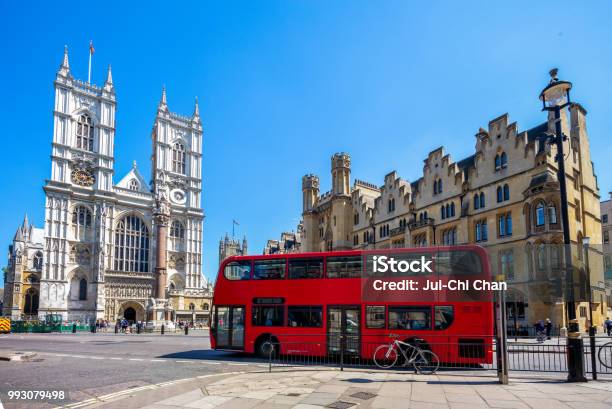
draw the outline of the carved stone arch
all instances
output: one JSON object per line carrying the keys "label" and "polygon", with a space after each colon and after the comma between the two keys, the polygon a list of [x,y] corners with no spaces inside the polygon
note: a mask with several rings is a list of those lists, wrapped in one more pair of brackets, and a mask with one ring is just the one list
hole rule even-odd
{"label": "carved stone arch", "polygon": [[[127,311],[128,315],[129,321],[145,321],[145,308],[143,304],[137,301],[133,300],[129,300],[122,303],[119,307],[117,313],[116,319],[123,319]],[[129,316],[131,308],[135,312],[134,320]]]}
{"label": "carved stone arch", "polygon": [[168,288],[172,290],[172,289],[177,290],[184,290],[185,286],[185,281],[184,277],[180,274],[179,273],[175,273],[169,278],[168,283]]}
{"label": "carved stone arch", "polygon": [[74,121],[76,123],[81,115],[85,114],[91,118],[94,127],[98,127],[100,123],[100,120],[96,113],[87,107],[82,107],[80,108],[75,110],[71,113],[71,117]]}
{"label": "carved stone arch", "polygon": [[120,221],[127,216],[134,215],[140,218],[143,223],[144,223],[148,230],[150,236],[152,233],[152,224],[150,219],[141,211],[132,209],[127,209],[129,210],[124,210],[120,211],[114,215],[113,224],[113,231],[115,231]]}

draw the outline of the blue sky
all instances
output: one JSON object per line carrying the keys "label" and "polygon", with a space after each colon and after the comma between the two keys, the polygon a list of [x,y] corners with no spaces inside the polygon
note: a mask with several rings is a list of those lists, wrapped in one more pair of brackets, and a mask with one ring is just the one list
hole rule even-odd
{"label": "blue sky", "polygon": [[[130,2],[66,3],[26,3],[0,1],[2,50],[0,64],[3,96],[0,100],[3,152],[0,238],[7,247],[26,211],[36,226],[43,226],[44,197],[42,186],[50,174],[53,81],[65,44],[69,45],[71,70],[76,77],[86,80],[89,39],[94,40],[93,82],[103,83],[107,65],[112,64],[118,103],[115,149],[115,183],[128,171],[134,158],[148,181],[149,177],[150,133],[162,86],[166,83],[170,110],[191,115],[195,95],[199,97],[204,129],[203,202],[206,214],[204,236],[204,274],[209,277],[216,275],[218,240],[232,228],[232,218],[241,222],[236,234],[248,236],[251,253],[260,253],[267,239],[279,237],[281,231],[295,228],[301,212],[301,175],[311,172],[319,174],[323,191],[329,188],[331,154],[342,150],[352,154],[352,176],[379,184],[391,169],[410,181],[420,177],[426,153],[443,144],[455,161],[473,153],[476,130],[507,111],[523,130],[544,121],[537,95],[547,82],[549,68],[559,66],[561,78],[574,82],[573,97],[588,109],[588,130],[602,197],[612,188],[610,133],[612,53],[611,5],[607,2],[589,2],[586,8],[575,2],[527,2],[295,1],[204,1],[188,3],[150,2],[137,5]],[[6,265],[6,251],[0,252],[0,265]]]}

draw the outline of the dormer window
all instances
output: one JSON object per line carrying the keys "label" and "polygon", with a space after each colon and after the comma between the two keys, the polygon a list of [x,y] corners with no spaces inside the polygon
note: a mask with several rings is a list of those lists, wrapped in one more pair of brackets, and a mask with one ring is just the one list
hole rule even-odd
{"label": "dormer window", "polygon": [[76,148],[89,151],[93,151],[93,147],[94,129],[92,121],[89,115],[84,114],[79,117],[77,122],[76,139]]}
{"label": "dormer window", "polygon": [[139,191],[139,184],[137,180],[135,179],[131,179],[128,184],[129,191],[130,190],[135,191]]}

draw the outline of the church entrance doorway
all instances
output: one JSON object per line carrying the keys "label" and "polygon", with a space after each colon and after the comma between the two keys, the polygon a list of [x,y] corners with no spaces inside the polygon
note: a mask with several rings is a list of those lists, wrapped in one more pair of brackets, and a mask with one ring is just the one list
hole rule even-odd
{"label": "church entrance doorway", "polygon": [[124,318],[130,322],[130,324],[134,323],[136,319],[136,312],[134,308],[130,307],[129,307],[124,310]]}

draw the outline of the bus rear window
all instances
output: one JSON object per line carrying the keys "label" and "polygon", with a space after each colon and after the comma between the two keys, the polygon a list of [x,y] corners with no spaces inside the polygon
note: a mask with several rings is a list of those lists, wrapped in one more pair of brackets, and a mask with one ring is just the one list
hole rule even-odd
{"label": "bus rear window", "polygon": [[251,272],[251,261],[239,261],[237,262],[231,262],[226,265],[224,269],[224,275],[226,279],[231,280],[249,280]]}
{"label": "bus rear window", "polygon": [[361,256],[348,256],[346,257],[327,257],[326,261],[327,271],[327,278],[345,278],[360,277],[362,270],[362,260]]}
{"label": "bus rear window", "polygon": [[260,260],[254,261],[254,272],[253,279],[285,279],[285,267],[286,263],[285,259],[275,259],[273,260]]}
{"label": "bus rear window", "polygon": [[420,330],[426,330],[431,329],[431,308],[427,306],[411,306],[391,307],[388,308],[388,329]]}
{"label": "bus rear window", "polygon": [[289,278],[292,279],[317,278],[322,278],[323,272],[323,258],[314,258],[312,259],[307,259],[289,260]]}

